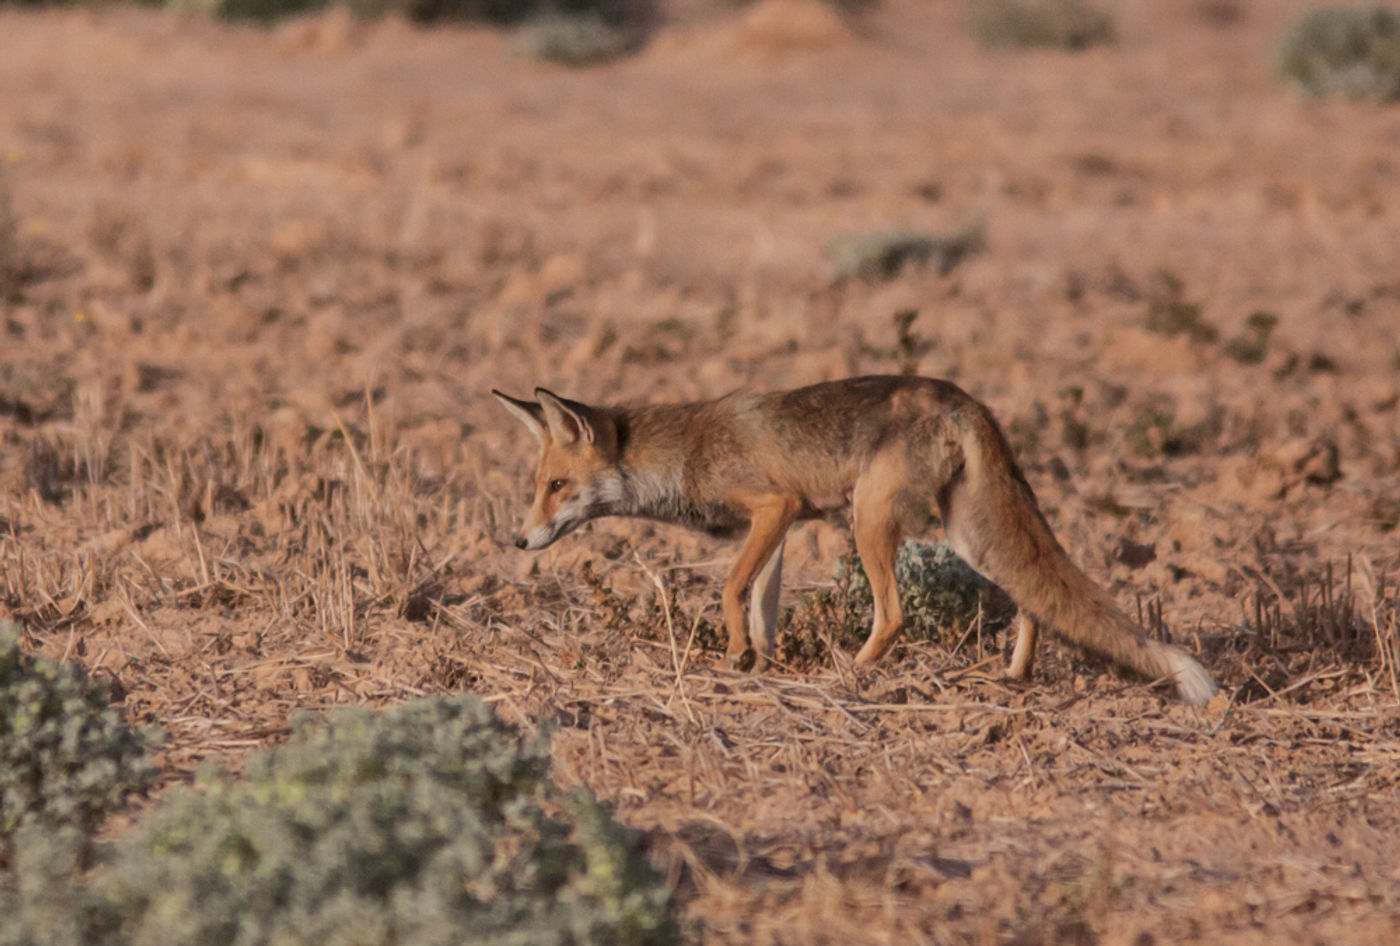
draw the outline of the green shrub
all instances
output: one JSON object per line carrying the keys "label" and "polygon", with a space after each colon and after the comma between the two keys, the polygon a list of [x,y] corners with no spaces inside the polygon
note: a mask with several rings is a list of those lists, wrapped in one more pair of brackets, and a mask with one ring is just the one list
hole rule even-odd
{"label": "green shrub", "polygon": [[252,757],[241,779],[215,772],[192,789],[176,791],[119,842],[92,884],[116,920],[123,943],[203,946],[310,943],[326,946],[477,944],[667,943],[676,939],[667,890],[621,827],[586,792],[565,793],[550,781],[546,739],[524,739],[475,697],[421,700],[377,716],[363,709],[341,710],[325,725],[297,724],[290,744]]}
{"label": "green shrub", "polygon": [[946,275],[967,257],[982,249],[985,240],[982,226],[972,225],[950,234],[940,235],[900,228],[892,228],[865,234],[839,236],[831,240],[826,247],[826,254],[834,273],[839,277],[857,277],[872,283],[895,279],[908,268],[936,267],[941,275]]}
{"label": "green shrub", "polygon": [[1111,43],[1115,38],[1114,22],[1110,14],[1087,0],[971,0],[969,22],[974,36],[985,46],[1015,48],[1048,47],[1069,50],[1081,50],[1095,45]]}
{"label": "green shrub", "polygon": [[[947,632],[961,634],[981,613],[986,627],[997,629],[1008,624],[1014,609],[1008,597],[958,556],[945,542],[906,541],[897,553],[895,573],[905,620],[904,634],[912,640],[935,640]],[[873,593],[863,568],[850,573],[849,592],[873,610]],[[840,566],[850,570],[853,563],[847,558]]]}
{"label": "green shrub", "polygon": [[0,870],[0,946],[118,946],[111,910],[82,883],[83,869],[91,850],[91,838],[76,828],[31,824],[19,830],[14,838],[11,870]]}
{"label": "green shrub", "polygon": [[610,24],[597,13],[565,14],[549,11],[522,24],[517,34],[515,44],[518,51],[535,59],[575,67],[599,64],[623,57],[638,48],[644,40],[644,32],[632,26]]}
{"label": "green shrub", "polygon": [[210,17],[235,21],[270,21],[283,17],[301,14],[320,9],[328,5],[328,0],[166,0],[166,7],[181,14]]}
{"label": "green shrub", "polygon": [[1146,294],[1147,307],[1144,326],[1150,331],[1169,337],[1185,334],[1195,341],[1207,343],[1214,342],[1218,337],[1218,331],[1210,324],[1203,320],[1200,304],[1186,300],[1184,283],[1170,270],[1160,269],[1153,273]]}
{"label": "green shrub", "polygon": [[1400,15],[1383,7],[1366,8],[1333,8],[1313,10],[1300,17],[1284,36],[1279,48],[1276,65],[1281,76],[1296,81],[1309,93],[1317,95],[1339,94],[1354,97],[1371,97],[1386,101],[1400,100]]}
{"label": "green shrub", "polygon": [[394,13],[420,23],[448,20],[472,21],[504,25],[516,22],[533,11],[538,4],[535,0],[341,0],[349,9],[362,17],[373,18]]}
{"label": "green shrub", "polygon": [[21,243],[18,218],[14,210],[11,191],[6,177],[0,171],[0,304],[18,300],[25,281],[27,268]]}
{"label": "green shrub", "polygon": [[0,622],[0,862],[4,861],[15,833],[26,825],[71,826],[85,835],[93,833],[107,815],[122,805],[131,794],[145,790],[156,772],[145,756],[145,739],[123,722],[119,710],[111,705],[109,684],[89,678],[81,665],[43,659],[21,649],[18,626]]}
{"label": "green shrub", "polygon": [[1242,364],[1258,364],[1263,361],[1267,353],[1270,337],[1278,321],[1277,316],[1263,310],[1252,313],[1246,320],[1244,330],[1224,344],[1224,351],[1227,355]]}
{"label": "green shrub", "polygon": [[372,18],[394,14],[422,23],[452,20],[507,25],[515,25],[542,18],[593,20],[612,30],[640,34],[652,25],[654,10],[653,0],[163,0],[169,8],[183,13],[233,20],[270,22],[283,17],[298,15],[340,3],[361,17]]}
{"label": "green shrub", "polygon": [[[945,640],[962,634],[981,616],[983,632],[996,633],[1008,626],[1016,608],[1007,595],[964,562],[945,542],[906,541],[898,551],[895,572],[904,619],[903,638],[915,641]],[[873,591],[853,552],[838,559],[834,586],[810,596],[790,614],[780,656],[784,663],[797,664],[824,659],[822,635],[838,648],[858,648],[867,638],[873,618]]]}

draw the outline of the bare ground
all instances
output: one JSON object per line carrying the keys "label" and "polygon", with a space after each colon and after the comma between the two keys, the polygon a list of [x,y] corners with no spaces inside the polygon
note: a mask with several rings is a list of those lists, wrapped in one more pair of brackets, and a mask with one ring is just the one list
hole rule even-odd
{"label": "bare ground", "polygon": [[[1400,690],[1396,677],[1400,518],[1400,109],[1302,99],[1270,77],[1267,48],[1300,4],[1238,4],[1242,18],[1223,23],[1202,5],[1119,4],[1119,43],[1083,54],[982,52],[964,34],[957,4],[893,0],[854,24],[795,2],[670,26],[636,59],[580,73],[535,64],[494,31],[359,25],[333,14],[264,33],[131,11],[0,13],[0,415],[0,610],[26,623],[35,646],[117,677],[132,717],[164,726],[168,779],[280,739],[294,710],[473,689],[515,720],[552,719],[558,772],[612,802],[672,876],[697,943],[1395,943],[1400,929]],[[712,632],[729,547],[663,527],[605,522],[533,558],[502,547],[527,491],[531,444],[486,392],[546,386],[587,399],[682,399],[894,369],[909,364],[983,397],[1006,423],[1051,521],[1076,558],[1218,675],[1228,695],[1200,712],[1050,644],[1031,689],[1002,683],[999,641],[967,635],[901,646],[875,670],[856,673],[802,604],[828,583],[848,539],[835,525],[804,525],[791,541],[788,602],[810,647],[762,678],[723,670]],[[883,283],[837,277],[825,250],[834,238],[895,227],[943,234],[980,226],[986,247],[951,270],[909,268]],[[1262,310],[1278,325],[1253,353],[1248,317]],[[892,315],[920,312],[903,344]]]}

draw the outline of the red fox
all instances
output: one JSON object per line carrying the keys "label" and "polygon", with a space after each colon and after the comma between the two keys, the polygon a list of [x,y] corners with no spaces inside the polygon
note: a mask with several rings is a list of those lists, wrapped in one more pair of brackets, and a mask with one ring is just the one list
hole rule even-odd
{"label": "red fox", "polygon": [[[736,393],[712,401],[635,407],[592,407],[537,388],[533,402],[491,392],[534,433],[540,445],[533,504],[515,544],[521,549],[540,550],[589,521],[604,516],[633,516],[680,524],[725,537],[747,530],[744,544],[724,586],[722,600],[730,663],[740,667],[752,645],[758,670],[767,665],[774,653],[785,532],[792,523],[851,507],[856,548],[874,594],[873,628],[854,660],[861,665],[876,660],[894,644],[903,619],[895,577],[896,554],[904,535],[922,532],[936,514],[954,551],[1011,597],[1020,610],[1009,676],[1029,680],[1039,629],[1050,628],[1071,642],[1150,679],[1170,678],[1184,701],[1203,704],[1217,691],[1209,672],[1185,652],[1148,637],[1074,564],[1055,538],[990,409],[948,381],[904,376],[870,376],[766,394]],[[745,593],[752,603],[746,624]]]}

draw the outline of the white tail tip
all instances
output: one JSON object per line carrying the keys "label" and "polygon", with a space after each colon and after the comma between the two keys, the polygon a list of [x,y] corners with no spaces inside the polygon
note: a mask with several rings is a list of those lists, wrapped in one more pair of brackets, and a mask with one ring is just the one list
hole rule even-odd
{"label": "white tail tip", "polygon": [[1170,654],[1172,673],[1182,700],[1188,703],[1198,705],[1206,703],[1217,693],[1217,686],[1209,673],[1194,659],[1182,651],[1171,649]]}

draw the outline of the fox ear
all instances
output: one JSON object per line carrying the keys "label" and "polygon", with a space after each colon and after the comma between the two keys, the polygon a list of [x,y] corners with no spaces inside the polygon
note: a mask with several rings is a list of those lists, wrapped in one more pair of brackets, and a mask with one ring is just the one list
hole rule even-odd
{"label": "fox ear", "polygon": [[493,389],[491,393],[515,416],[525,424],[536,438],[543,445],[548,432],[544,411],[540,404],[511,397],[498,390]]}
{"label": "fox ear", "polygon": [[595,439],[595,432],[588,416],[591,412],[585,405],[564,399],[543,388],[536,388],[535,394],[543,411],[544,418],[551,436],[559,443],[569,446],[582,439],[591,444]]}

